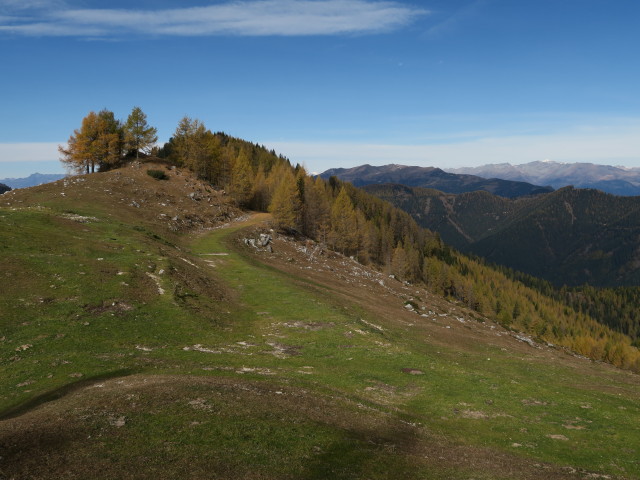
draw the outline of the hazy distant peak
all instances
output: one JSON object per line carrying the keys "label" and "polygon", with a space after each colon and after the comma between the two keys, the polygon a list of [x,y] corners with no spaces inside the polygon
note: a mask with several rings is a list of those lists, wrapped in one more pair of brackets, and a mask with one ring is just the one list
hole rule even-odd
{"label": "hazy distant peak", "polygon": [[462,174],[471,174],[486,178],[499,178],[504,180],[521,181],[539,185],[549,185],[556,189],[569,185],[573,185],[578,188],[593,188],[617,195],[630,196],[640,195],[640,169],[595,164],[586,162],[572,163],[563,163],[547,159],[518,165],[504,164],[491,164],[475,167],[465,167],[446,170],[451,173]]}
{"label": "hazy distant peak", "polygon": [[49,174],[33,173],[27,177],[21,178],[10,178],[0,179],[0,183],[4,183],[13,189],[20,188],[25,188],[39,185],[56,181],[67,176],[66,174]]}

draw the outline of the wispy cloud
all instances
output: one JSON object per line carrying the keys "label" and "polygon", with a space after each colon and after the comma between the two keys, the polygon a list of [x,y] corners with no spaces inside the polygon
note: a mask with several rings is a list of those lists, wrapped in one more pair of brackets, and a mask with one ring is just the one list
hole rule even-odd
{"label": "wispy cloud", "polygon": [[55,160],[59,159],[58,147],[58,143],[35,142],[31,143],[0,143],[0,166],[2,163],[25,162],[33,162]]}
{"label": "wispy cloud", "polygon": [[466,22],[478,17],[482,11],[488,4],[488,0],[476,0],[471,3],[455,11],[446,18],[429,28],[426,33],[431,36],[439,36],[454,32],[462,28]]}
{"label": "wispy cloud", "polygon": [[77,9],[63,7],[43,8],[47,0],[32,0],[27,2],[32,8],[27,16],[27,8],[10,8],[13,4],[18,5],[14,0],[9,0],[5,12],[12,10],[11,20],[0,20],[0,32],[31,36],[74,36],[113,37],[135,34],[141,35],[200,36],[225,35],[252,36],[290,36],[368,34],[392,31],[410,23],[428,12],[396,1],[345,0],[253,0],[235,1],[209,6],[156,10],[110,9]]}

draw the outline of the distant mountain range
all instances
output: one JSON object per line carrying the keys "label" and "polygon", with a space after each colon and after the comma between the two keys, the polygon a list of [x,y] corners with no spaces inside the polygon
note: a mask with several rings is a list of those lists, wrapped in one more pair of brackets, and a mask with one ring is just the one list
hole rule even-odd
{"label": "distant mountain range", "polygon": [[460,174],[469,174],[487,178],[497,178],[551,186],[556,189],[571,185],[577,188],[593,188],[617,195],[631,196],[640,194],[640,168],[617,167],[587,163],[560,163],[552,161],[538,161],[519,165],[512,165],[508,163],[450,169],[445,170],[451,173]]}
{"label": "distant mountain range", "polygon": [[453,195],[434,190],[397,185],[368,185],[364,190],[403,209],[412,215],[420,225],[438,232],[445,242],[464,252],[478,255],[488,260],[550,281],[558,285],[578,285],[586,283],[598,286],[640,286],[640,198],[609,195],[598,190],[567,187],[551,193],[534,197],[507,199],[484,192],[475,192]]}
{"label": "distant mountain range", "polygon": [[0,179],[0,182],[14,189],[21,188],[25,188],[39,185],[56,181],[68,176],[64,174],[48,174],[34,173],[27,177],[23,178],[10,178]]}
{"label": "distant mountain range", "polygon": [[338,168],[328,170],[319,175],[326,179],[332,176],[351,183],[355,186],[361,186],[373,184],[395,183],[415,187],[431,188],[450,193],[462,193],[476,191],[485,191],[501,197],[513,198],[550,192],[554,189],[550,187],[543,187],[522,181],[506,180],[495,178],[487,179],[474,175],[448,173],[438,168],[396,165],[377,166],[364,165],[348,169]]}

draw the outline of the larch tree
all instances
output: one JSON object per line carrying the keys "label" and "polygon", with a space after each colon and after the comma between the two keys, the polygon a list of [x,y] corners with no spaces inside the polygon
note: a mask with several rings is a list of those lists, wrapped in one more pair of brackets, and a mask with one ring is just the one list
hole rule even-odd
{"label": "larch tree", "polygon": [[331,207],[328,194],[323,180],[319,176],[314,180],[310,177],[306,177],[305,181],[306,185],[304,191],[305,198],[303,220],[303,230],[305,234],[322,242],[326,242],[330,224],[330,217]]}
{"label": "larch tree", "polygon": [[201,121],[185,116],[179,123],[172,139],[174,161],[189,168],[201,178],[208,178],[211,166],[211,160],[208,154],[209,139],[212,135],[206,128]]}
{"label": "larch tree", "polygon": [[358,242],[357,216],[351,200],[345,188],[342,187],[331,209],[331,230],[329,236],[330,242],[334,249],[338,250],[344,254],[353,253],[358,249]]}
{"label": "larch tree", "polygon": [[247,206],[251,200],[254,177],[253,171],[249,162],[248,156],[244,149],[241,149],[233,165],[231,176],[230,193],[236,202],[242,206]]}
{"label": "larch tree", "polygon": [[77,173],[94,173],[96,169],[105,170],[119,165],[122,159],[123,143],[123,136],[121,124],[114,116],[113,112],[103,110],[97,113],[91,112],[83,118],[81,128],[74,130],[68,141],[67,147],[59,146],[58,149],[61,155],[60,160],[68,169]]}
{"label": "larch tree", "polygon": [[139,153],[148,153],[158,140],[157,133],[157,129],[148,125],[146,114],[142,111],[140,107],[134,107],[131,112],[124,125],[124,131],[126,150],[130,152],[135,152],[136,158],[139,158]]}
{"label": "larch tree", "polygon": [[279,228],[286,229],[299,230],[301,221],[301,205],[296,179],[291,170],[285,170],[283,176],[275,189],[269,209],[273,216],[274,221]]}

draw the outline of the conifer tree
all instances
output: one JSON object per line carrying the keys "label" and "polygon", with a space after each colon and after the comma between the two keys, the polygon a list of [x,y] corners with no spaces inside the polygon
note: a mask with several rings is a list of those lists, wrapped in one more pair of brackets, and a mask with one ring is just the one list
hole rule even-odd
{"label": "conifer tree", "polygon": [[330,225],[330,217],[331,207],[326,189],[324,180],[317,176],[315,180],[306,176],[304,193],[305,199],[303,217],[303,230],[306,235],[323,242],[327,242],[327,235]]}
{"label": "conifer tree", "polygon": [[265,174],[263,165],[261,162],[258,167],[258,171],[256,173],[251,194],[252,195],[251,204],[252,208],[259,211],[266,211],[269,206],[267,186],[267,178]]}
{"label": "conifer tree", "polygon": [[247,206],[251,197],[253,185],[254,175],[245,150],[241,149],[234,163],[231,176],[230,192],[233,198],[242,206]]}
{"label": "conifer tree", "polygon": [[211,164],[210,160],[207,153],[208,146],[207,141],[209,132],[200,120],[185,116],[180,121],[172,138],[172,149],[173,159],[177,164],[186,166],[196,173],[200,178],[207,178]]}
{"label": "conifer tree", "polygon": [[157,141],[157,129],[148,125],[146,114],[142,111],[140,107],[134,107],[131,112],[124,125],[124,132],[126,149],[130,152],[135,151],[136,158],[139,158],[139,152],[148,153]]}
{"label": "conifer tree", "polygon": [[279,228],[296,230],[300,230],[301,203],[299,197],[296,180],[291,170],[287,170],[286,173],[279,183],[275,190],[269,209],[273,216],[274,221]]}
{"label": "conifer tree", "polygon": [[406,253],[402,242],[399,242],[394,250],[391,265],[391,270],[394,275],[400,279],[407,279],[407,274],[408,270]]}
{"label": "conifer tree", "polygon": [[343,186],[333,204],[331,211],[331,221],[330,242],[335,250],[342,252],[344,254],[353,253],[357,250],[358,242],[357,217],[351,200],[344,186]]}

